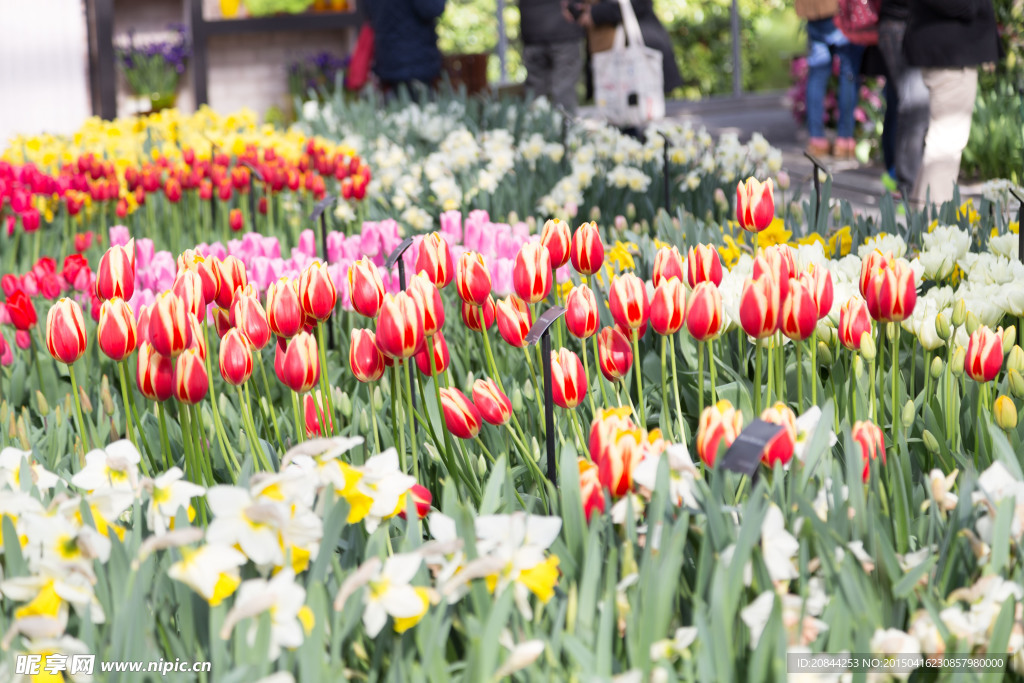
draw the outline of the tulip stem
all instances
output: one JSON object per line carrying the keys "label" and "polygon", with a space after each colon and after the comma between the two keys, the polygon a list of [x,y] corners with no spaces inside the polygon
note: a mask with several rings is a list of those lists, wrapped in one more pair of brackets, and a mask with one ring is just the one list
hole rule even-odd
{"label": "tulip stem", "polygon": [[480,489],[479,480],[475,463],[471,462],[469,455],[466,450],[464,443],[460,440],[458,444],[464,462],[468,472],[467,477],[467,484],[474,499],[475,503],[479,503],[482,497]]}
{"label": "tulip stem", "polygon": [[[406,405],[409,412],[410,419],[408,420],[408,424],[410,431],[410,443],[412,456],[413,474],[414,479],[419,480],[419,470],[417,442],[414,427],[414,423],[412,417],[414,414],[412,403],[412,393],[410,373],[404,371],[405,381]],[[432,354],[432,349],[427,351]]]}
{"label": "tulip stem", "polygon": [[779,401],[785,402],[785,352],[781,333],[777,332],[774,337],[775,351],[775,359],[777,364],[776,373],[776,393]]}
{"label": "tulip stem", "polygon": [[262,358],[262,351],[254,349],[253,353],[260,371],[265,395],[270,406],[270,413],[273,430],[280,449],[284,451],[284,443],[281,437],[276,417],[276,412],[272,403],[268,378]]}
{"label": "tulip stem", "polygon": [[245,430],[251,453],[254,470],[259,468],[263,463],[262,449],[258,445],[250,408],[248,404],[246,395],[243,392],[242,386],[237,386],[236,388],[238,395],[241,415],[243,422],[243,429]]}
{"label": "tulip stem", "polygon": [[870,360],[870,389],[871,411],[871,419],[877,426],[878,422],[877,414],[876,377],[877,355]]}
{"label": "tulip stem", "polygon": [[893,444],[895,445],[899,431],[899,423],[901,418],[900,411],[897,406],[898,386],[898,379],[900,379],[899,364],[899,337],[901,330],[901,326],[897,323],[892,322],[888,324],[893,328],[893,332],[891,341],[892,371],[891,383],[892,387],[892,432]]}
{"label": "tulip stem", "polygon": [[[597,376],[605,408],[611,406],[606,389],[605,378],[599,368]],[[598,342],[598,335],[595,334],[591,336],[596,363],[597,361],[600,367],[600,360]],[[596,418],[596,412],[594,416]]]}
{"label": "tulip stem", "polygon": [[818,366],[817,365],[817,342],[816,338],[813,334],[810,340],[810,347],[811,373],[810,377],[811,383],[811,405],[817,405]]}
{"label": "tulip stem", "polygon": [[[661,407],[663,417],[667,411],[669,393],[667,379],[667,354],[668,338],[662,335],[661,342],[661,385],[662,392]],[[666,426],[666,431],[670,439],[672,436],[672,425],[670,420],[661,420]]]}
{"label": "tulip stem", "polygon": [[371,421],[374,440],[374,454],[378,454],[381,452],[376,412],[374,405],[374,389],[373,382],[367,382],[366,386],[368,390],[368,404],[371,417]]}
{"label": "tulip stem", "polygon": [[[83,445],[83,451],[86,452],[92,450],[91,441],[87,432],[81,407],[80,394],[73,365],[73,363],[67,366],[69,372],[76,412],[76,416]],[[33,341],[33,351],[35,348]],[[38,368],[38,358],[37,360],[37,370]]]}
{"label": "tulip stem", "polygon": [[[124,367],[124,364],[119,364],[119,372],[122,397],[125,421],[125,430],[132,445],[138,450],[138,445],[132,423],[131,414],[131,410],[128,399],[128,393]],[[142,458],[141,462],[144,473],[148,476],[150,475],[147,458]]]}
{"label": "tulip stem", "polygon": [[[235,460],[234,454],[224,432],[223,425],[220,417],[217,396],[215,386],[213,379],[211,360],[207,351],[204,359],[207,375],[209,379],[209,388],[215,431],[217,435],[226,464],[230,454],[231,460]],[[209,350],[208,337],[208,325],[204,319],[202,326],[203,334],[203,343],[206,349]]]}
{"label": "tulip stem", "polygon": [[161,445],[163,452],[163,460],[166,469],[170,469],[173,463],[167,430],[164,402],[157,401],[157,408],[160,427]]}
{"label": "tulip stem", "polygon": [[[764,406],[766,408],[770,406],[772,402],[772,397],[774,382],[774,376],[775,366],[773,349],[766,350],[767,358],[767,371],[766,394]],[[756,412],[755,418],[760,416],[760,408]],[[761,339],[756,342],[759,346],[761,343]]]}
{"label": "tulip stem", "polygon": [[188,413],[187,406],[179,401],[178,404],[178,416],[184,450],[185,462],[185,470],[187,479],[197,484],[201,483],[193,447],[191,425]]}
{"label": "tulip stem", "polygon": [[[481,333],[483,338],[485,355],[489,370],[493,376],[500,390],[505,393],[500,375],[497,370],[489,341],[489,335],[486,326],[481,328]],[[485,320],[482,307],[478,307],[481,321]],[[432,355],[432,347],[430,347],[431,351],[430,355]]]}
{"label": "tulip stem", "polygon": [[704,342],[697,341],[698,363],[697,391],[699,400],[698,414],[703,413],[705,404],[704,387],[704,357],[705,355]]}
{"label": "tulip stem", "polygon": [[322,425],[322,434],[334,436],[334,409],[329,380],[327,376],[326,349],[324,338],[324,323],[318,320],[317,329],[319,359],[321,367],[320,376],[321,391],[324,397],[320,400],[325,401],[323,410],[330,413],[331,418],[329,424]]}
{"label": "tulip stem", "polygon": [[[31,354],[35,368],[38,384],[40,391],[43,391],[46,385],[43,382],[41,370],[41,366],[35,338],[35,336],[29,332]],[[83,444],[85,443],[84,438],[84,423],[80,422],[79,429],[83,431]],[[72,375],[72,382],[74,386],[73,372]],[[76,392],[75,396],[77,401],[78,396]],[[71,366],[69,365],[69,371],[71,370]]]}
{"label": "tulip stem", "polygon": [[631,334],[634,354],[634,363],[635,367],[638,396],[640,428],[646,430],[647,426],[645,417],[643,388],[642,383],[642,364],[639,352],[638,337],[638,332],[634,329]]}
{"label": "tulip stem", "polygon": [[803,410],[804,396],[803,388],[802,363],[802,342],[799,340],[794,340],[795,351],[797,366],[797,392],[798,396],[797,413],[801,413]]}
{"label": "tulip stem", "polygon": [[714,350],[714,340],[708,341],[708,361],[710,373],[711,391],[711,405],[717,404],[716,373],[716,368]]}
{"label": "tulip stem", "polygon": [[755,343],[755,375],[756,379],[754,387],[754,417],[758,417],[761,413],[761,401],[763,372],[762,363],[762,350],[759,341]]}
{"label": "tulip stem", "polygon": [[245,397],[245,406],[248,416],[249,423],[252,430],[252,436],[256,444],[259,457],[268,471],[273,471],[272,463],[268,459],[265,451],[259,439],[259,434],[255,427],[254,415],[251,410],[251,395],[248,382],[243,384]]}
{"label": "tulip stem", "polygon": [[[583,359],[585,373],[589,384],[590,380],[589,363],[587,349],[585,340],[581,340],[581,355]],[[597,414],[593,395],[594,391],[588,391],[587,394],[591,410],[592,420]],[[663,355],[663,367],[664,365],[664,353]]]}
{"label": "tulip stem", "polygon": [[201,412],[198,405],[193,405],[188,408],[191,412],[190,418],[194,430],[193,443],[198,445],[198,459],[199,469],[208,485],[211,486],[215,484],[215,480],[212,469],[212,449],[207,443],[204,434],[205,430],[203,427]]}
{"label": "tulip stem", "polygon": [[678,423],[678,434],[680,441],[685,441],[685,433],[683,413],[681,409],[679,385],[677,375],[677,365],[676,354],[675,335],[669,335],[670,346],[671,364],[673,381],[676,416]]}
{"label": "tulip stem", "polygon": [[406,469],[405,464],[406,458],[404,440],[404,430],[400,429],[399,420],[399,399],[398,395],[399,389],[398,374],[400,365],[397,363],[391,367],[391,408],[392,420],[393,446],[399,449],[399,453],[401,468],[404,474]]}
{"label": "tulip stem", "polygon": [[987,391],[987,382],[978,383],[975,434],[974,462],[976,468],[978,467],[980,451],[980,446],[982,426],[982,407],[986,402],[985,398]]}
{"label": "tulip stem", "polygon": [[543,434],[546,426],[541,418],[545,415],[540,393],[542,390],[542,385],[538,384],[537,377],[531,357],[529,346],[524,346],[523,349],[531,375],[532,388],[538,411],[537,416],[537,432]]}
{"label": "tulip stem", "polygon": [[295,432],[295,437],[296,443],[300,443],[305,440],[304,427],[304,423],[300,415],[300,409],[298,399],[298,394],[293,390],[291,394]]}
{"label": "tulip stem", "polygon": [[[443,410],[440,392],[440,387],[435,356],[433,352],[433,335],[427,336],[427,355],[429,359],[432,383],[433,385],[437,410],[443,422]],[[446,427],[442,429],[443,433],[444,445],[445,451],[444,464],[450,475],[456,478],[459,478],[457,466],[451,443],[451,438],[448,430]]]}
{"label": "tulip stem", "polygon": [[138,432],[138,437],[142,444],[147,457],[153,460],[153,465],[155,470],[157,464],[142,427],[135,401],[134,392],[127,380],[131,376],[125,359],[119,364],[122,376],[122,383],[125,388],[124,392],[128,399],[128,403],[126,403],[126,410],[130,410],[130,415]]}

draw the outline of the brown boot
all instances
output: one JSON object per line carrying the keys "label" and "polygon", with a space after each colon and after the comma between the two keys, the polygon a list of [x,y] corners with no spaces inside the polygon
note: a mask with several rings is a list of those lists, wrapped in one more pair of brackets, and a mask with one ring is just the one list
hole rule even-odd
{"label": "brown boot", "polygon": [[840,160],[856,160],[856,142],[854,138],[837,138],[834,145],[833,155]]}
{"label": "brown boot", "polygon": [[830,154],[830,144],[828,138],[810,138],[806,150],[810,154],[816,157],[822,157]]}

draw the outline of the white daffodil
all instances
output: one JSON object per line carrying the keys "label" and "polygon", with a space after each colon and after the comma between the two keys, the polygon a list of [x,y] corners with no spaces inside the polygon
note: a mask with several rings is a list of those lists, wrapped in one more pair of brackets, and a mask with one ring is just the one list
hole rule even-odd
{"label": "white daffodil", "polygon": [[[256,617],[264,612],[270,612],[271,622],[269,657],[271,661],[278,659],[282,647],[293,649],[301,645],[306,634],[312,630],[313,616],[311,609],[304,605],[306,590],[295,582],[295,573],[287,567],[268,580],[260,578],[249,579],[242,583],[238,590],[234,605],[225,618],[220,635],[222,639],[227,639],[236,625],[245,618]],[[246,634],[247,641],[251,645],[255,642],[258,632],[258,620],[253,620]]]}
{"label": "white daffodil", "polygon": [[958,496],[952,492],[959,470],[955,469],[948,476],[938,469],[932,469],[929,474],[929,499],[922,503],[922,511],[926,510],[932,502],[943,512],[955,509],[958,503]]}
{"label": "white daffodil", "polygon": [[315,474],[304,468],[292,466],[278,472],[253,474],[249,482],[249,490],[254,499],[260,501],[272,501],[290,503],[297,503],[307,508],[312,507],[315,500],[318,482]]}
{"label": "white daffodil", "polygon": [[172,528],[173,521],[180,508],[190,510],[190,500],[194,497],[202,496],[205,491],[205,487],[183,480],[184,473],[181,469],[175,466],[165,472],[154,479],[143,481],[143,487],[150,491],[150,500],[147,509],[147,524],[154,534],[160,535]]}
{"label": "white daffodil", "polygon": [[406,494],[416,482],[414,478],[403,473],[399,467],[397,452],[393,447],[384,452],[372,457],[361,467],[353,467],[335,460],[335,468],[327,473],[333,480],[336,492],[348,502],[350,509],[348,520],[350,524],[364,521],[368,531],[372,533],[384,519],[390,518],[402,511]]}
{"label": "white daffodil", "polygon": [[543,653],[545,646],[544,640],[534,639],[521,642],[511,647],[509,656],[493,675],[492,680],[502,680],[529,666]]}
{"label": "white daffodil", "polygon": [[428,514],[427,523],[431,537],[440,544],[450,546],[450,552],[439,552],[428,554],[424,557],[424,561],[432,570],[437,585],[442,586],[448,582],[465,562],[465,555],[462,549],[455,521],[437,510]]}
{"label": "white daffodil", "polygon": [[[24,648],[18,648],[18,652],[30,655],[39,655],[43,657],[43,661],[40,665],[40,674],[33,676],[21,677],[17,675],[12,679],[12,683],[23,683],[52,680],[65,681],[69,683],[90,683],[94,680],[93,675],[82,670],[74,669],[70,664],[76,655],[91,655],[93,650],[81,640],[68,635],[33,638],[26,643]],[[46,670],[45,665],[47,656],[56,654],[68,657],[65,661],[66,669],[51,675]]]}
{"label": "white daffodil", "polygon": [[697,502],[693,495],[693,488],[699,472],[692,461],[685,443],[668,445],[662,456],[647,456],[634,469],[632,477],[634,482],[651,493],[656,489],[658,468],[662,458],[666,459],[668,463],[669,485],[669,496],[674,505],[696,508]]}
{"label": "white daffodil", "polygon": [[[476,518],[477,549],[482,557],[467,565],[465,577],[474,577],[472,569],[481,568],[490,591],[498,594],[510,586],[514,587],[516,604],[526,619],[533,617],[527,596],[532,593],[545,603],[553,596],[558,577],[558,556],[546,556],[546,550],[557,537],[561,528],[561,518],[514,513],[509,515],[487,515]],[[459,580],[461,573],[454,580]]]}
{"label": "white daffodil", "polygon": [[0,593],[12,601],[27,603],[14,610],[14,619],[25,619],[31,617],[55,619],[66,625],[69,605],[84,617],[87,612],[92,623],[100,624],[105,622],[105,613],[93,590],[95,578],[88,563],[63,563],[48,561],[37,565],[35,575],[15,577],[0,582]]}
{"label": "white daffodil", "polygon": [[58,513],[53,515],[29,515],[24,518],[23,532],[27,540],[23,554],[32,566],[47,562],[78,562],[99,559],[104,562],[108,559],[111,547],[110,540],[93,528]]}
{"label": "white daffodil", "polygon": [[21,487],[21,469],[23,462],[27,462],[31,480],[34,486],[41,491],[51,489],[59,480],[57,475],[47,470],[33,458],[32,451],[25,451],[11,447],[5,447],[0,452],[0,487],[6,487],[14,491],[19,491]]}
{"label": "white daffodil", "polygon": [[246,557],[232,547],[216,544],[208,543],[195,550],[181,547],[182,559],[169,567],[167,573],[169,577],[186,584],[202,597],[212,606],[216,606],[233,593],[240,584],[239,567],[246,563]]}
{"label": "white daffodil", "polygon": [[287,508],[283,503],[271,502],[256,502],[244,488],[221,485],[212,487],[207,493],[206,499],[214,516],[207,530],[207,539],[209,543],[233,546],[237,544],[245,555],[258,565],[282,566],[284,558],[279,539],[280,530],[288,519]]}
{"label": "white daffodil", "polygon": [[[795,423],[797,436],[794,446],[794,456],[802,462],[806,455],[806,450],[810,440],[817,428],[822,416],[822,412],[819,406],[813,406],[797,418]],[[836,434],[831,430],[829,430],[828,443],[828,448],[831,449],[838,441]]]}
{"label": "white daffodil", "polygon": [[90,491],[109,488],[132,491],[138,488],[138,465],[141,459],[138,450],[127,440],[121,440],[111,444],[104,449],[95,449],[86,454],[86,466],[71,478],[71,483],[80,488]]}
{"label": "white daffodil", "polygon": [[[10,520],[23,547],[27,541],[23,529],[22,518],[31,515],[44,515],[44,510],[41,502],[33,496],[20,491],[6,492],[0,498],[0,523],[5,516],[11,519]],[[0,554],[2,554],[4,544],[2,523],[0,524]]]}
{"label": "white daffodil", "polygon": [[655,662],[662,659],[671,659],[682,654],[695,642],[698,632],[697,627],[680,627],[676,631],[672,639],[665,639],[657,641],[651,645],[650,652],[650,659]]}
{"label": "white daffodil", "polygon": [[367,561],[344,581],[335,600],[335,610],[341,610],[352,595],[362,587],[367,587],[364,597],[363,623],[369,637],[376,637],[383,628],[389,616],[393,619],[395,632],[402,633],[415,625],[427,611],[430,602],[428,589],[410,584],[422,564],[423,558],[416,553],[394,554],[383,563],[376,556]]}
{"label": "white daffodil", "polygon": [[[870,649],[873,654],[903,657],[918,656],[922,655],[920,642],[913,636],[896,628],[882,629],[878,628],[875,632],[870,643]],[[892,672],[890,676],[902,680],[909,678],[910,672]]]}
{"label": "white daffodil", "polygon": [[761,542],[762,556],[772,581],[784,581],[800,577],[796,568],[793,559],[799,550],[799,542],[786,530],[784,516],[778,506],[772,503],[765,514],[761,529]]}

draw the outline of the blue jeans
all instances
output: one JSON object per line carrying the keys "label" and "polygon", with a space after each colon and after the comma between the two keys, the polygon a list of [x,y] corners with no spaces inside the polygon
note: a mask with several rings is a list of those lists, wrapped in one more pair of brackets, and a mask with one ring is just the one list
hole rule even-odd
{"label": "blue jeans", "polygon": [[854,110],[858,101],[860,63],[864,48],[851,43],[834,24],[832,18],[807,22],[808,44],[808,74],[806,94],[806,110],[809,135],[813,138],[825,137],[825,118],[824,101],[828,82],[832,72],[833,53],[838,55],[840,60],[838,103],[839,115],[837,135],[842,138],[852,138],[854,134]]}

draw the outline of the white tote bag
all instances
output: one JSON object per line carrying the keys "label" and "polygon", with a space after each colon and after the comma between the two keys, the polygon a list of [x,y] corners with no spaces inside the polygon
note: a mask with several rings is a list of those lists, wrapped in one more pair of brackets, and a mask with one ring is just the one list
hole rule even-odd
{"label": "white tote bag", "polygon": [[596,53],[592,56],[595,102],[599,114],[614,125],[642,127],[646,122],[662,118],[665,114],[665,104],[663,88],[663,57],[660,51],[645,46],[640,28],[630,0],[619,0],[623,22],[616,29],[612,50]]}

